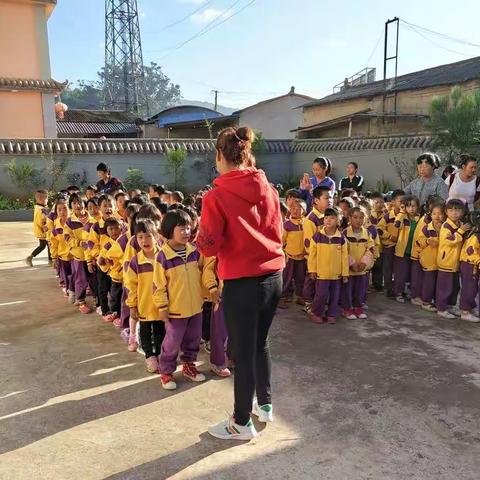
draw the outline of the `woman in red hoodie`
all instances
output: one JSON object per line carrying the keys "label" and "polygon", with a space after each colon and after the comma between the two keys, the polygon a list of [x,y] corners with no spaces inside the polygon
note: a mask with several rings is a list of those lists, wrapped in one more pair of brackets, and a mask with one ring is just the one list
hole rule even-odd
{"label": "woman in red hoodie", "polygon": [[216,167],[220,175],[214,182],[216,187],[203,197],[201,221],[197,242],[198,249],[207,257],[217,256],[219,278],[224,281],[222,299],[227,327],[235,364],[234,391],[235,403],[233,417],[208,429],[216,438],[248,440],[257,435],[249,414],[256,414],[262,422],[272,421],[272,410],[270,388],[271,364],[267,339],[270,326],[276,311],[282,288],[281,272],[285,265],[282,243],[281,213],[278,194],[269,183],[263,171],[255,169],[251,148],[255,133],[248,127],[223,129],[218,136],[216,146]]}

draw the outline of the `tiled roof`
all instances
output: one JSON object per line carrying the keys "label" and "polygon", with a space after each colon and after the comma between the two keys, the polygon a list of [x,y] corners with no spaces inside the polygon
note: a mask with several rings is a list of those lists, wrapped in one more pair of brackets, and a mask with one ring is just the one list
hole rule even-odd
{"label": "tiled roof", "polygon": [[349,150],[370,150],[410,148],[421,149],[426,149],[433,144],[433,140],[431,136],[427,135],[404,135],[402,136],[388,136],[332,139],[312,139],[294,140],[292,148],[293,152],[341,151]]}
{"label": "tiled roof", "polygon": [[58,119],[59,122],[80,122],[103,123],[136,123],[142,121],[131,112],[104,110],[69,109],[64,114],[64,119]]}
{"label": "tiled roof", "polygon": [[314,100],[314,98],[310,96],[302,94],[297,93],[294,91],[289,92],[289,93],[272,98],[265,100],[259,102],[255,104],[233,112],[233,115],[238,115],[243,112],[250,109],[255,108],[261,105],[285,98],[291,97],[295,97],[303,99],[304,99],[306,103],[308,100]]}
{"label": "tiled roof", "polygon": [[453,85],[475,79],[480,79],[480,57],[476,57],[449,64],[439,66],[403,75],[397,77],[396,82],[391,78],[386,80],[386,88],[383,80],[351,87],[343,91],[329,95],[320,99],[304,104],[303,107],[307,107],[348,100],[360,97],[371,97],[385,93],[399,91],[425,88],[443,85]]}
{"label": "tiled roof", "polygon": [[45,80],[35,79],[12,78],[0,77],[0,90],[40,90],[38,91],[57,93],[63,91],[66,86],[68,82],[62,83],[52,79]]}
{"label": "tiled roof", "polygon": [[288,153],[292,151],[292,140],[265,140],[265,153]]}
{"label": "tiled roof", "polygon": [[91,135],[126,134],[137,134],[139,127],[134,123],[110,123],[102,122],[104,123],[82,122],[74,122],[58,121],[57,119],[57,132],[62,135],[79,134]]}

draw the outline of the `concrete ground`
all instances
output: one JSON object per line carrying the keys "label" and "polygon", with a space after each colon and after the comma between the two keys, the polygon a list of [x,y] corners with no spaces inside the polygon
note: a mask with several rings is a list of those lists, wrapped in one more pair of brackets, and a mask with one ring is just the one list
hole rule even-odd
{"label": "concrete ground", "polygon": [[[277,315],[271,336],[274,365],[274,403],[276,420],[249,443],[230,443],[210,438],[205,427],[224,418],[232,403],[232,381],[209,378],[203,385],[179,381],[179,389],[171,394],[162,390],[157,377],[146,373],[140,355],[128,353],[115,328],[102,323],[97,315],[81,315],[64,300],[44,256],[36,261],[34,268],[27,268],[20,261],[33,247],[29,224],[4,223],[0,225],[0,415],[0,479],[62,479],[75,480],[124,479],[342,479],[479,479],[480,459],[480,326],[442,319],[409,306],[399,306],[377,294],[370,297],[370,318],[365,321],[342,321],[336,326],[311,324],[296,306]],[[200,369],[207,371],[207,358],[202,352]]]}

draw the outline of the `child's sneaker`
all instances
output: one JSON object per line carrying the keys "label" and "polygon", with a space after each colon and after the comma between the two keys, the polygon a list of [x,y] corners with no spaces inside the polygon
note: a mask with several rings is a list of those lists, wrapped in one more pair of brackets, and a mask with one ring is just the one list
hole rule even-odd
{"label": "child's sneaker", "polygon": [[71,304],[75,304],[76,299],[75,296],[75,292],[73,291],[68,291],[68,303]]}
{"label": "child's sneaker", "polygon": [[412,298],[411,300],[411,304],[418,306],[423,306],[423,300],[422,302],[421,298],[417,297],[418,298]]}
{"label": "child's sneaker", "polygon": [[211,353],[211,345],[210,341],[205,341],[203,346],[205,351],[209,354]]}
{"label": "child's sneaker", "polygon": [[446,310],[444,311],[437,311],[438,316],[439,316],[446,319],[454,319],[457,317],[448,311]]}
{"label": "child's sneaker", "polygon": [[114,313],[113,316],[114,314],[113,324],[116,328],[120,328],[122,324],[121,318],[117,316],[118,315]]}
{"label": "child's sneaker", "polygon": [[135,335],[131,335],[128,341],[128,351],[131,352],[137,352],[139,346],[136,339]]}
{"label": "child's sneaker", "polygon": [[273,411],[272,404],[267,404],[259,406],[256,397],[253,401],[252,410],[252,414],[258,417],[259,422],[268,423],[273,422]]}
{"label": "child's sneaker", "polygon": [[231,371],[226,367],[222,366],[223,367],[214,366],[216,365],[211,365],[211,371],[216,375],[222,378],[228,377],[231,375]]}
{"label": "child's sneaker", "polygon": [[347,309],[343,311],[343,317],[350,320],[354,320],[357,319],[357,315],[355,313],[354,309]]}
{"label": "child's sneaker", "polygon": [[456,306],[453,306],[448,309],[449,312],[456,317],[461,317],[461,313],[460,309]]}
{"label": "child's sneaker", "polygon": [[105,322],[110,323],[114,321],[115,317],[116,316],[112,313],[109,313],[105,315],[102,315],[102,320]]}
{"label": "child's sneaker", "polygon": [[324,322],[324,318],[320,316],[318,316],[312,313],[311,315],[311,319],[312,319],[314,323],[319,324],[325,323]]}
{"label": "child's sneaker", "polygon": [[196,365],[192,362],[188,362],[183,364],[182,373],[185,377],[195,382],[201,382],[206,380],[205,376],[197,370]]}
{"label": "child's sneaker", "polygon": [[288,300],[285,298],[281,298],[278,304],[278,308],[282,309],[286,309],[290,306],[287,304],[289,304]]}
{"label": "child's sneaker", "polygon": [[213,436],[220,439],[229,440],[250,440],[254,438],[257,434],[251,418],[245,426],[238,425],[235,421],[234,417],[230,416],[228,419],[216,425],[208,427],[208,432]]}
{"label": "child's sneaker", "polygon": [[96,309],[96,313],[101,316],[102,316],[102,311],[100,306],[97,306]]}
{"label": "child's sneaker", "polygon": [[92,312],[92,311],[88,305],[84,303],[79,305],[79,311],[83,314],[88,314]]}
{"label": "child's sneaker", "polygon": [[367,314],[364,312],[363,308],[355,308],[354,311],[355,314],[358,319],[364,319],[368,318]]}
{"label": "child's sneaker", "polygon": [[465,321],[476,323],[480,322],[480,318],[476,316],[470,312],[466,311],[462,311],[461,313],[461,317],[460,318]]}
{"label": "child's sneaker", "polygon": [[176,382],[175,382],[172,374],[160,374],[161,383],[163,388],[167,390],[174,390],[178,387],[177,386]]}
{"label": "child's sneaker", "polygon": [[25,260],[26,265],[30,267],[33,267],[33,261],[32,263],[33,258],[32,256],[28,256]]}
{"label": "child's sneaker", "polygon": [[305,300],[305,304],[303,310],[306,314],[310,315],[312,311],[312,302],[306,301]]}
{"label": "child's sneaker", "polygon": [[130,330],[129,328],[125,328],[121,330],[120,335],[122,339],[125,343],[128,343],[130,338]]}
{"label": "child's sneaker", "polygon": [[395,300],[399,303],[404,304],[405,302],[405,298],[401,295],[399,295],[395,297]]}
{"label": "child's sneaker", "polygon": [[297,297],[296,302],[294,302],[298,305],[305,306],[305,300],[301,297]]}
{"label": "child's sneaker", "polygon": [[159,369],[157,357],[153,356],[150,357],[146,358],[145,360],[147,372],[152,373],[158,373],[158,367]]}
{"label": "child's sneaker", "polygon": [[336,324],[336,318],[334,317],[327,317],[327,323],[330,324]]}
{"label": "child's sneaker", "polygon": [[422,304],[422,309],[426,310],[426,311],[434,313],[437,312],[437,308],[434,305],[430,304]]}

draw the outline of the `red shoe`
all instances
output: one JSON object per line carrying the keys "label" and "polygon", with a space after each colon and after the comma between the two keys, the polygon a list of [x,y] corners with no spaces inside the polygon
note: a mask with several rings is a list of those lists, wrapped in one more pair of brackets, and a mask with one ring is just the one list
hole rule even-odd
{"label": "red shoe", "polygon": [[195,382],[201,382],[205,380],[206,379],[204,375],[198,371],[194,363],[192,362],[187,362],[183,364],[182,373],[185,377]]}
{"label": "red shoe", "polygon": [[175,382],[172,374],[160,374],[161,383],[163,388],[167,390],[175,390],[177,387],[176,382]]}
{"label": "red shoe", "polygon": [[312,319],[314,323],[319,324],[325,323],[324,322],[324,318],[320,316],[318,316],[312,313],[311,315],[311,319]]}
{"label": "red shoe", "polygon": [[115,314],[112,315],[114,315],[113,324],[116,328],[120,328],[122,323],[120,318]]}
{"label": "red shoe", "polygon": [[369,317],[367,315],[364,311],[363,308],[356,308],[355,307],[354,312],[357,318],[361,319],[365,319]]}
{"label": "red shoe", "polygon": [[114,321],[115,317],[115,315],[111,313],[107,314],[102,316],[103,321],[106,322],[110,323]]}
{"label": "red shoe", "polygon": [[138,344],[135,335],[131,335],[129,338],[128,345],[128,351],[131,352],[136,352],[138,348]]}
{"label": "red shoe", "polygon": [[343,311],[343,315],[346,319],[353,320],[357,319],[357,317],[355,309],[346,309]]}
{"label": "red shoe", "polygon": [[336,324],[336,318],[334,317],[327,317],[327,323],[330,324]]}
{"label": "red shoe", "polygon": [[92,312],[92,310],[85,304],[81,304],[79,307],[79,311],[83,314],[88,314]]}

